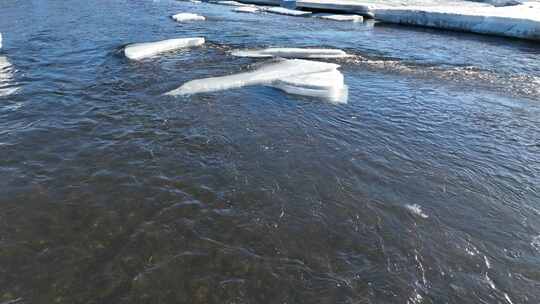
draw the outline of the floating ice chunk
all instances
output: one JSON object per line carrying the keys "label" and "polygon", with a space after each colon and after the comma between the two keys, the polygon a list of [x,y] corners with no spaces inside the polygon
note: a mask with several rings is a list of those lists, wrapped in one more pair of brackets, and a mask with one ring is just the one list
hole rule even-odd
{"label": "floating ice chunk", "polygon": [[168,95],[187,95],[200,93],[220,91],[229,89],[238,88],[245,86],[261,84],[267,84],[290,77],[307,74],[324,72],[336,70],[340,65],[330,63],[295,59],[293,60],[282,60],[264,65],[252,71],[231,75],[219,77],[214,77],[189,81],[173,91],[166,93]]}
{"label": "floating ice chunk", "polygon": [[171,18],[178,22],[197,21],[203,21],[207,19],[203,16],[197,14],[191,13],[180,13],[173,15]]}
{"label": "floating ice chunk", "polygon": [[202,3],[202,1],[196,0],[189,0],[189,2],[197,4]]}
{"label": "floating ice chunk", "polygon": [[519,5],[502,7],[484,6],[434,6],[430,7],[414,6],[378,8],[373,10],[376,19],[384,22],[428,27],[477,33],[520,38],[540,41],[540,3],[529,2]]}
{"label": "floating ice chunk", "polygon": [[234,6],[245,6],[247,5],[236,1],[216,1],[214,2],[210,2],[212,3],[221,5]]}
{"label": "floating ice chunk", "polygon": [[243,7],[234,8],[233,10],[234,12],[247,13],[256,13],[260,12],[260,9],[256,7],[250,6],[241,6]]}
{"label": "floating ice chunk", "polygon": [[312,9],[316,9],[329,10],[350,13],[355,13],[368,16],[373,4],[368,2],[370,1],[366,1],[363,4],[362,1],[352,0],[296,0],[296,8]]}
{"label": "floating ice chunk", "polygon": [[338,21],[362,22],[363,22],[363,17],[359,15],[352,14],[348,14],[342,15],[344,14],[316,14],[315,17],[323,19]]}
{"label": "floating ice chunk", "polygon": [[405,205],[405,207],[412,213],[422,218],[428,218],[428,215],[424,213],[420,205],[416,204],[411,205],[409,204]]}
{"label": "floating ice chunk", "polygon": [[170,39],[161,41],[144,43],[139,43],[131,44],[125,47],[124,52],[126,57],[133,60],[139,60],[145,58],[154,56],[158,54],[171,51],[194,46],[199,46],[205,43],[205,39],[200,37],[194,38],[186,38]]}
{"label": "floating ice chunk", "polygon": [[268,49],[254,50],[239,50],[232,53],[233,56],[242,57],[249,57],[260,58],[271,57],[294,58],[302,59],[329,58],[344,58],[352,56],[343,51],[338,49],[321,49],[299,48],[266,48]]}
{"label": "floating ice chunk", "polygon": [[274,82],[269,86],[280,89],[290,94],[317,97],[327,99],[332,102],[339,103],[347,103],[348,89],[344,82],[344,78],[341,72],[336,69],[331,71],[301,75],[293,76],[281,79]]}
{"label": "floating ice chunk", "polygon": [[295,16],[307,16],[311,14],[311,12],[309,12],[298,10],[289,9],[281,7],[272,7],[265,9],[266,12],[284,15]]}

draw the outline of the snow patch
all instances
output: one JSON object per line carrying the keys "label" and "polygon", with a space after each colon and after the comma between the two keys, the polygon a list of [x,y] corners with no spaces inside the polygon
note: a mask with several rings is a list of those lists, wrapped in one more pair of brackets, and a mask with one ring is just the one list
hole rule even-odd
{"label": "snow patch", "polygon": [[267,12],[277,14],[292,16],[306,16],[311,15],[311,12],[309,12],[298,10],[289,9],[281,7],[271,7],[264,10]]}
{"label": "snow patch", "polygon": [[154,56],[161,53],[167,52],[189,47],[199,46],[205,43],[205,39],[200,37],[194,38],[185,38],[171,39],[160,41],[155,42],[139,43],[131,44],[125,47],[124,52],[126,57],[132,60],[138,60]]}
{"label": "snow patch", "polygon": [[197,14],[191,13],[179,13],[172,16],[172,18],[177,22],[197,21],[203,21],[207,19],[203,16]]}
{"label": "snow patch", "polygon": [[352,56],[343,51],[338,49],[320,49],[298,48],[266,48],[268,49],[254,50],[237,50],[232,53],[233,56],[242,57],[264,58],[271,57],[291,58],[302,59],[308,59],[323,58],[327,59],[334,58],[344,58]]}
{"label": "snow patch", "polygon": [[413,214],[422,218],[428,218],[428,215],[424,213],[420,205],[416,204],[411,205],[409,204],[405,205],[405,207]]}

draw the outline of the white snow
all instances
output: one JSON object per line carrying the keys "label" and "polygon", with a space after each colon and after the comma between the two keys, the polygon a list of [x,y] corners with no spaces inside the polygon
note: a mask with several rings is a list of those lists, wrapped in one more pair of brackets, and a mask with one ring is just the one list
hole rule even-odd
{"label": "white snow", "polygon": [[200,93],[211,92],[243,87],[245,86],[263,84],[271,84],[274,82],[296,76],[314,73],[326,72],[335,70],[340,66],[336,64],[323,62],[295,59],[291,60],[281,60],[263,65],[249,72],[245,72],[226,76],[208,78],[189,81],[173,91],[166,93],[168,95],[188,95]]}
{"label": "white snow", "polygon": [[256,13],[260,12],[260,9],[256,7],[250,6],[241,6],[243,7],[234,8],[233,10],[234,12],[249,13]]}
{"label": "white snow", "polygon": [[194,38],[184,38],[170,39],[161,41],[144,43],[139,43],[131,44],[125,47],[124,52],[126,57],[133,60],[139,60],[145,58],[154,56],[161,53],[177,50],[183,48],[191,47],[195,46],[199,46],[205,43],[205,39],[200,37],[196,37]]}
{"label": "white snow", "polygon": [[298,48],[266,48],[268,49],[254,50],[240,50],[232,52],[232,56],[243,57],[248,57],[261,58],[270,57],[293,58],[301,59],[330,58],[342,58],[349,57],[352,56],[343,51],[338,49],[320,49]]}
{"label": "white snow", "polygon": [[309,12],[298,10],[289,9],[281,7],[272,7],[265,9],[266,12],[284,15],[293,16],[307,16],[311,14],[311,12]]}
{"label": "white snow", "polygon": [[323,19],[338,21],[361,22],[363,22],[363,17],[359,15],[351,14],[316,14],[315,17]]}
{"label": "white snow", "polygon": [[173,15],[171,18],[178,22],[197,21],[203,21],[207,19],[203,16],[197,14],[191,13],[180,13]]}
{"label": "white snow", "polygon": [[348,89],[344,82],[344,78],[341,72],[336,69],[331,71],[301,75],[287,77],[273,82],[270,86],[280,89],[290,94],[316,97],[328,99],[329,101],[337,103],[347,103]]}
{"label": "white snow", "polygon": [[503,7],[483,6],[468,6],[464,5],[460,6],[415,6],[376,8],[372,10],[376,19],[385,22],[428,27],[477,33],[512,37],[535,40],[540,40],[540,3],[531,3],[519,5]]}

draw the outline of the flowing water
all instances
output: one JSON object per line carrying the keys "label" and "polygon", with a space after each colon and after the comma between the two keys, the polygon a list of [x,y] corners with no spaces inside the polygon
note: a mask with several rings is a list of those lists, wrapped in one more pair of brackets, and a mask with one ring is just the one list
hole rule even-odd
{"label": "flowing water", "polygon": [[[0,5],[0,32],[4,33],[4,49],[0,51],[0,303],[508,303],[539,303],[540,293],[540,45],[517,40],[368,23],[348,23],[264,14],[232,13],[231,7],[166,0],[1,0]],[[176,98],[162,95],[189,80],[244,71],[265,60],[231,57],[230,50],[268,46],[335,47],[355,55],[353,59],[337,60],[349,89],[348,103],[338,105],[261,86]],[[209,42],[204,46],[138,62],[131,62],[122,56],[122,47],[127,43],[203,35]],[[176,24],[168,16],[183,11],[202,13],[208,21]]]}

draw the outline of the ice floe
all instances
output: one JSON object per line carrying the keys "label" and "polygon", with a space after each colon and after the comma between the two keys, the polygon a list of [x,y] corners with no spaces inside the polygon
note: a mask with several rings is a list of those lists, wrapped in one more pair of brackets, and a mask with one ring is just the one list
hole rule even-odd
{"label": "ice floe", "polygon": [[428,27],[477,33],[512,37],[535,40],[540,40],[540,3],[536,2],[530,2],[519,5],[501,7],[485,6],[471,6],[467,5],[459,6],[428,6],[382,7],[373,9],[372,11],[376,19],[384,22]]}
{"label": "ice floe", "polygon": [[215,4],[231,6],[246,6],[246,4],[235,1],[212,1],[211,3]]}
{"label": "ice floe", "polygon": [[[336,71],[339,65],[331,63],[294,59],[290,60],[282,59],[277,61],[265,64],[251,71],[231,75],[194,80],[188,82],[176,89],[165,94],[174,96],[179,95],[188,95],[200,93],[213,92],[253,85],[262,85],[283,86],[288,85],[292,91],[294,86],[306,90],[310,89],[314,90],[322,91],[334,86],[327,84],[323,84],[324,81],[322,75],[305,78],[297,77],[312,74]],[[325,75],[331,76],[330,81],[339,82],[340,77],[334,73]],[[310,87],[309,80],[314,81]]]}
{"label": "ice floe", "polygon": [[347,103],[348,89],[344,82],[344,78],[342,73],[336,69],[331,71],[301,75],[287,77],[276,81],[269,85],[291,94],[323,98],[336,103]]}
{"label": "ice floe", "polygon": [[422,209],[420,205],[416,204],[411,204],[413,205],[408,204],[404,206],[413,214],[422,218],[428,218],[428,216]]}
{"label": "ice floe", "polygon": [[359,15],[351,14],[318,14],[313,16],[315,17],[328,20],[338,21],[359,22],[363,22],[363,17]]}
{"label": "ice floe", "polygon": [[203,21],[207,19],[203,16],[197,14],[191,13],[179,13],[172,16],[171,17],[177,22],[197,21]]}
{"label": "ice floe", "polygon": [[260,9],[256,7],[252,6],[241,6],[243,7],[238,7],[233,9],[234,12],[247,13],[256,13],[260,12]]}
{"label": "ice floe", "polygon": [[267,12],[277,14],[292,16],[306,16],[311,15],[311,12],[308,12],[299,10],[295,10],[282,7],[271,7],[264,10]]}
{"label": "ice floe", "polygon": [[205,43],[205,39],[201,37],[197,37],[193,38],[184,38],[170,39],[161,41],[142,43],[138,43],[127,45],[124,50],[125,56],[130,59],[134,60],[138,60],[154,56],[161,53],[167,52],[189,47],[199,46]]}
{"label": "ice floe", "polygon": [[254,50],[241,50],[233,51],[232,56],[243,57],[263,58],[268,57],[294,58],[301,59],[317,59],[344,58],[352,56],[343,51],[338,49],[321,49],[299,48],[266,48],[268,49]]}

